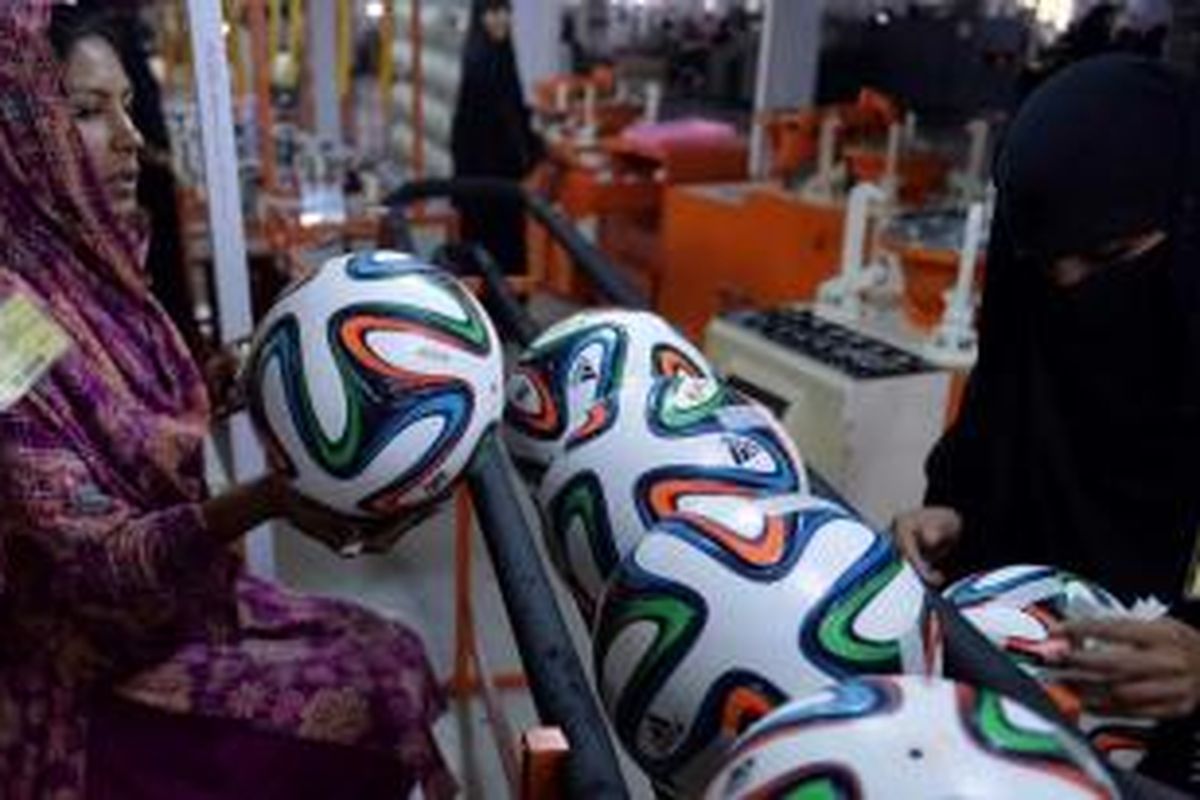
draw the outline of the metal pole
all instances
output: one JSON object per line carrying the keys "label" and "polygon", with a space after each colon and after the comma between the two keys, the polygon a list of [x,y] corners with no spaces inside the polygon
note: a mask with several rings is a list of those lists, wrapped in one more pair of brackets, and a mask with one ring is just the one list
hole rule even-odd
{"label": "metal pole", "polygon": [[764,21],[759,44],[757,80],[750,152],[750,175],[756,178],[765,177],[769,168],[765,127],[760,123],[770,111],[785,108],[807,108],[813,104],[816,86],[822,15],[826,0],[766,0],[764,7]]}
{"label": "metal pole", "polygon": [[313,106],[316,135],[323,140],[340,144],[343,140],[341,109],[338,87],[337,31],[338,9],[331,0],[307,0],[308,9],[305,17],[307,24],[308,46],[306,62]]}
{"label": "metal pole", "polygon": [[[246,252],[230,81],[219,0],[187,0],[192,49],[194,54],[196,96],[204,162],[208,217],[213,250],[214,272],[221,340],[228,344],[251,333],[253,323],[250,302]],[[229,419],[227,432],[232,446],[231,472],[233,480],[245,480],[264,471],[264,457],[244,412]],[[275,572],[273,545],[267,529],[263,528],[252,533],[246,540],[248,562],[252,570],[269,576]]]}
{"label": "metal pole", "polygon": [[625,798],[629,797],[606,726],[560,612],[520,504],[506,452],[493,433],[482,442],[467,476],[472,496],[526,673],[530,676],[531,693],[543,724],[562,727],[571,748],[566,768],[567,797],[594,800]]}
{"label": "metal pole", "polygon": [[423,55],[422,0],[412,0],[410,20],[410,67],[412,94],[412,154],[412,173],[414,178],[423,178],[425,173],[424,130],[424,100]]}

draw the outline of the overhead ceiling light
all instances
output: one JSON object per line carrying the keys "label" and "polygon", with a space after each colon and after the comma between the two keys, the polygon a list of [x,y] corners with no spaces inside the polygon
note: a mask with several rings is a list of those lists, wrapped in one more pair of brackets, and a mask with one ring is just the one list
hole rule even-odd
{"label": "overhead ceiling light", "polygon": [[376,20],[380,19],[384,13],[384,3],[379,0],[372,0],[366,4],[365,11],[366,15],[369,19]]}

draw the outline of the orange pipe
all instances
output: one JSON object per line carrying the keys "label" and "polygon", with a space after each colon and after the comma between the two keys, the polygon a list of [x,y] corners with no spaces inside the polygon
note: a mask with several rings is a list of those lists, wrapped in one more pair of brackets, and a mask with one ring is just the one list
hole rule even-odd
{"label": "orange pipe", "polygon": [[[488,682],[494,689],[502,691],[522,691],[530,688],[527,676],[521,672],[502,672],[492,676]],[[454,697],[461,698],[473,695],[480,692],[485,683],[476,675],[472,674],[465,680],[460,681],[456,686],[452,681],[448,688],[449,694]]]}
{"label": "orange pipe", "polygon": [[177,90],[176,81],[183,59],[183,55],[181,27],[176,19],[179,12],[178,7],[172,6],[165,14],[162,35],[164,58],[164,74],[163,78],[164,86],[168,93],[172,93]]}
{"label": "orange pipe", "polygon": [[[497,751],[510,788],[510,796],[515,797],[519,795],[521,783],[521,761],[517,740],[514,734],[510,720],[505,712],[493,679],[489,677],[481,682],[479,695],[484,705],[485,713],[493,734]],[[472,653],[477,674],[491,676],[491,670],[480,649],[475,648]]]}
{"label": "orange pipe", "polygon": [[412,165],[414,177],[419,179],[425,176],[423,80],[423,57],[422,0],[412,0],[412,11],[410,19],[411,78],[412,86],[412,122],[413,132]]}
{"label": "orange pipe", "polygon": [[380,95],[380,106],[384,133],[391,131],[392,88],[395,82],[395,69],[394,48],[396,32],[394,3],[389,0],[384,3],[384,11],[380,24],[379,34],[380,46],[380,58],[378,80]]}
{"label": "orange pipe", "polygon": [[222,18],[227,31],[226,42],[227,53],[231,68],[233,80],[233,93],[235,102],[240,102],[244,99],[248,89],[245,60],[242,53],[241,36],[240,4],[234,0],[225,0],[222,4]]}
{"label": "orange pipe", "polygon": [[278,182],[275,145],[273,131],[273,111],[271,103],[271,49],[270,36],[264,0],[249,0],[248,12],[251,37],[251,53],[254,70],[259,153],[264,191],[271,193],[276,191]]}
{"label": "orange pipe", "polygon": [[527,731],[522,738],[522,779],[520,800],[556,800],[564,796],[565,765],[570,753],[569,743],[561,729],[541,727]]}

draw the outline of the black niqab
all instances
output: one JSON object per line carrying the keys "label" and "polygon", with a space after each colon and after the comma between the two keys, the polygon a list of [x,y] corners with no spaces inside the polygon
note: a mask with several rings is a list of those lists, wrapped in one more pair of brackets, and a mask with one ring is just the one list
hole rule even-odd
{"label": "black niqab", "polygon": [[[1024,562],[1047,563],[1076,571],[1130,600],[1154,595],[1186,615],[1181,602],[1200,510],[1196,373],[1200,366],[1196,284],[1194,135],[1191,84],[1160,64],[1126,56],[1093,58],[1060,74],[1031,98],[1010,129],[997,166],[998,206],[990,247],[982,313],[980,359],[970,381],[961,416],[930,457],[928,503],[953,506],[963,515],[965,525],[957,570],[964,571]],[[1060,255],[1088,252],[1107,242],[1155,230],[1167,232],[1166,242],[1131,262],[1108,265],[1074,288],[1054,287],[1048,276],[1049,264]]]}

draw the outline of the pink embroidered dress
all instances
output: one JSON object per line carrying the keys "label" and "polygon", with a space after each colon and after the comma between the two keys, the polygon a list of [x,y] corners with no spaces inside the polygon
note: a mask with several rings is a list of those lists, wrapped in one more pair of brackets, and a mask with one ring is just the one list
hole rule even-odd
{"label": "pink embroidered dress", "polygon": [[[173,714],[242,721],[249,728],[388,754],[401,764],[408,784],[395,787],[399,798],[418,782],[434,797],[454,791],[429,730],[444,704],[418,638],[408,630],[348,604],[293,595],[244,573],[237,560],[206,531],[199,504],[205,497],[201,444],[210,416],[201,376],[167,317],[148,293],[139,261],[140,239],[115,217],[90,166],[67,111],[59,69],[36,21],[0,10],[0,304],[22,294],[70,335],[71,348],[25,397],[0,414],[0,797],[10,800],[82,798],[86,779],[88,723],[98,700],[115,696]],[[3,0],[34,11],[31,0]]]}

